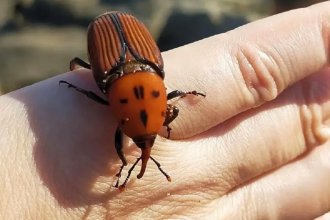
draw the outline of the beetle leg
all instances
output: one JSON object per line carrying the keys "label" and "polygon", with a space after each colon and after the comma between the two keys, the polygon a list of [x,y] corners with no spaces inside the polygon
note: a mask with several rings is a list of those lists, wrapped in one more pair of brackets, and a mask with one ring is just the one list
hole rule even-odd
{"label": "beetle leg", "polygon": [[154,158],[150,156],[150,159],[155,163],[162,174],[166,177],[169,182],[171,182],[171,178],[161,167],[160,163],[154,159]]}
{"label": "beetle leg", "polygon": [[129,170],[128,173],[128,174],[123,184],[119,186],[119,190],[123,191],[127,183],[132,171],[133,171],[138,162],[141,160],[141,157],[139,157]]}
{"label": "beetle leg", "polygon": [[[167,138],[170,138],[171,127],[168,125],[178,116],[179,112],[179,109],[175,106],[168,104],[167,105],[167,109],[164,123],[162,125],[167,127],[167,134],[168,132]],[[167,100],[170,100],[178,97],[182,98],[187,96],[189,94],[197,96],[199,95],[205,97],[206,97],[206,95],[202,93],[195,91],[184,92],[179,90],[175,90],[167,94]]]}
{"label": "beetle leg", "polygon": [[70,68],[71,72],[73,70],[75,70],[81,67],[89,69],[91,69],[91,68],[90,64],[87,63],[81,59],[77,57],[73,58],[70,62]]}
{"label": "beetle leg", "polygon": [[170,104],[167,104],[167,108],[166,113],[165,120],[163,124],[163,126],[166,126],[167,127],[167,131],[168,133],[167,138],[170,138],[171,127],[170,129],[169,124],[177,117],[179,113],[179,109],[175,106]]}
{"label": "beetle leg", "polygon": [[122,141],[123,143],[123,135],[122,131],[120,127],[118,127],[115,133],[115,145],[116,151],[124,166],[128,165],[127,164],[127,162],[122,150],[123,146]]}
{"label": "beetle leg", "polygon": [[118,188],[119,184],[120,176],[121,178],[121,173],[124,167],[123,163],[122,166],[121,166],[119,171],[115,176],[117,177],[117,181],[115,185],[113,186],[117,188]]}
{"label": "beetle leg", "polygon": [[196,96],[200,95],[201,96],[206,97],[206,95],[202,93],[198,92],[194,90],[195,91],[184,92],[179,90],[175,90],[167,94],[167,100],[171,100],[172,99],[178,97],[182,98],[189,94],[195,95]]}
{"label": "beetle leg", "polygon": [[122,166],[121,166],[119,171],[116,175],[116,177],[118,177],[117,181],[115,185],[116,188],[118,188],[119,182],[121,175],[121,173],[125,165],[126,167],[127,163],[127,162],[122,150],[123,146],[122,141],[123,143],[123,134],[120,127],[118,127],[115,133],[115,145],[116,151],[118,155],[122,162]]}
{"label": "beetle leg", "polygon": [[73,88],[77,91],[85,95],[89,98],[90,98],[95,101],[101,104],[105,105],[109,105],[109,102],[106,100],[105,100],[96,94],[94,92],[85,90],[74,85],[66,81],[62,80],[58,82],[60,83],[58,84],[64,83],[68,85],[68,88]]}

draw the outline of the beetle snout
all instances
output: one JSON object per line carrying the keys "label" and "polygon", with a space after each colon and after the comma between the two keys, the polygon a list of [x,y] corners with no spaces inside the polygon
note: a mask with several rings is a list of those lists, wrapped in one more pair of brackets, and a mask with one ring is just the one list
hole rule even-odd
{"label": "beetle snout", "polygon": [[142,163],[140,172],[137,177],[137,178],[141,179],[144,174],[146,169],[147,163],[150,157],[151,149],[154,143],[156,136],[157,135],[149,135],[147,136],[135,138],[133,140],[135,143],[141,150],[142,151],[141,156]]}

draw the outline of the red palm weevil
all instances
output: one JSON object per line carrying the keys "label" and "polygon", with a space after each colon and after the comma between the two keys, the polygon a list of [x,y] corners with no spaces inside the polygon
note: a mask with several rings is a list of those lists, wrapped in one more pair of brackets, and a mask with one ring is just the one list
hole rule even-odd
{"label": "red palm weevil", "polygon": [[[141,178],[144,174],[149,159],[154,161],[161,173],[171,182],[170,176],[162,170],[159,163],[151,155],[151,149],[154,143],[156,137],[162,126],[166,125],[169,139],[171,129],[169,125],[178,115],[179,109],[175,106],[167,103],[167,101],[177,97],[184,97],[189,94],[198,95],[205,97],[205,94],[194,91],[186,92],[175,90],[166,95],[166,89],[163,81],[164,77],[163,62],[161,54],[156,44],[151,35],[145,26],[133,16],[119,12],[108,12],[97,17],[90,24],[88,28],[88,52],[90,64],[76,57],[70,61],[70,71],[81,67],[91,69],[93,73],[96,83],[102,92],[107,98],[107,100],[90,91],[85,90],[66,81],[61,80],[59,84],[64,83],[97,102],[109,106],[117,121],[118,125],[115,135],[115,147],[118,155],[122,162],[122,166],[117,174],[118,179],[115,186],[123,190],[134,168],[139,161],[142,160],[142,166],[137,178]],[[124,134],[131,138],[134,142],[141,150],[141,155],[129,170],[127,177],[124,182],[119,187],[119,181],[123,167],[128,165],[122,150],[123,146],[122,141]]]}

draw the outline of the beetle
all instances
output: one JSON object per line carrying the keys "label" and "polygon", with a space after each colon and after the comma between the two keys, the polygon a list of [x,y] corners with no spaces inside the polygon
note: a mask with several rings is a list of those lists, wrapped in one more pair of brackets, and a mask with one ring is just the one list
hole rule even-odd
{"label": "beetle", "polygon": [[[76,86],[66,81],[62,80],[58,83],[63,83],[99,103],[104,105],[108,105],[118,124],[115,134],[115,147],[118,155],[122,162],[119,172],[115,175],[119,178],[114,186],[120,189],[124,189],[132,171],[140,160],[142,161],[141,169],[136,178],[142,178],[145,172],[148,160],[150,159],[155,163],[162,174],[171,182],[170,176],[161,168],[160,163],[155,160],[151,155],[151,149],[154,143],[156,137],[163,125],[167,128],[167,138],[169,138],[171,130],[170,123],[178,116],[179,110],[176,106],[167,103],[168,100],[179,97],[184,97],[188,94],[205,97],[205,94],[195,91],[184,92],[179,90],[176,90],[166,94],[166,89],[164,83],[164,65],[160,51],[148,30],[141,22],[131,15],[120,12],[107,12],[97,17],[90,24],[87,31],[88,55],[90,64],[76,57],[70,61],[70,70],[74,70],[81,67],[91,69],[96,83],[99,88],[107,98],[107,100],[99,96],[95,93]],[[131,138],[137,147],[141,149],[141,155],[132,166],[129,170],[125,180],[119,187],[119,180],[123,169],[127,162],[122,150],[123,148],[123,134]]]}

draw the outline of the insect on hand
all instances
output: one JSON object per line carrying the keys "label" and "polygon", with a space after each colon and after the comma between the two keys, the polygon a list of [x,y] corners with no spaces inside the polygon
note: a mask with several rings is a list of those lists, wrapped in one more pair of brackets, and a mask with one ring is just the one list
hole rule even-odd
{"label": "insect on hand", "polygon": [[[151,156],[151,149],[154,143],[156,137],[162,126],[166,125],[169,139],[171,129],[169,125],[178,115],[179,109],[173,105],[167,104],[168,100],[178,97],[184,97],[189,94],[198,96],[199,95],[205,97],[205,95],[195,91],[185,92],[177,90],[173,91],[166,95],[166,89],[163,80],[164,80],[163,61],[159,50],[151,35],[143,24],[134,17],[125,13],[117,12],[111,12],[100,15],[88,26],[88,50],[90,65],[79,58],[74,58],[70,63],[70,69],[73,70],[79,67],[87,68],[92,70],[96,82],[98,86],[108,99],[106,100],[100,97],[91,91],[85,90],[63,80],[59,83],[65,83],[70,87],[99,103],[105,105],[109,105],[111,111],[114,115],[118,123],[118,127],[115,133],[115,147],[118,155],[122,162],[122,165],[117,175],[118,179],[115,186],[123,190],[134,168],[141,159],[142,161],[142,166],[137,178],[142,178],[145,172],[148,160],[150,159],[155,163],[162,174],[171,182],[170,176],[162,170],[159,163]],[[137,146],[141,149],[141,155],[129,170],[128,175],[124,182],[119,187],[119,181],[123,167],[128,165],[122,150],[122,145],[123,133],[132,139]]]}

